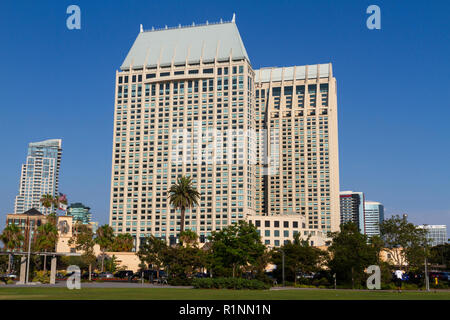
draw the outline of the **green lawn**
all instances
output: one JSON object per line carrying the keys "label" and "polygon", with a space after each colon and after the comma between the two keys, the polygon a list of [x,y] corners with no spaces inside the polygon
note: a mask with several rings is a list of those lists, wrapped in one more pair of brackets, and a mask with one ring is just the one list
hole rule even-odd
{"label": "green lawn", "polygon": [[24,288],[4,287],[0,289],[0,300],[13,299],[55,299],[59,300],[84,299],[92,300],[113,299],[147,299],[176,300],[180,299],[191,300],[206,300],[210,299],[221,300],[241,300],[245,299],[258,300],[281,300],[286,299],[291,300],[300,299],[322,300],[331,299],[369,300],[398,299],[420,299],[443,300],[450,300],[450,291],[431,292],[403,291],[402,293],[383,291],[363,291],[341,290],[331,290],[317,289],[264,291],[244,290],[231,290],[163,288],[83,288],[79,290],[71,290],[64,288]]}

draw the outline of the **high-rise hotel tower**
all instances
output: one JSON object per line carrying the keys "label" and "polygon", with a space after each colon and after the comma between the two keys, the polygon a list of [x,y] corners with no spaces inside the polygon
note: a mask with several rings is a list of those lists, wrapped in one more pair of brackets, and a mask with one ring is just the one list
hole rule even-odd
{"label": "high-rise hotel tower", "polygon": [[32,208],[36,208],[42,213],[47,214],[51,212],[52,208],[45,208],[41,205],[40,201],[42,194],[49,194],[53,196],[58,196],[58,187],[59,173],[62,151],[62,139],[52,139],[39,142],[29,143],[26,163],[22,165],[19,193],[16,197],[15,204],[15,213],[20,214],[25,212]]}
{"label": "high-rise hotel tower", "polygon": [[[253,215],[269,215],[298,214],[306,217],[309,228],[333,231],[339,229],[339,185],[337,139],[336,87],[330,64],[298,67],[253,70],[234,20],[229,22],[146,31],[142,29],[116,75],[110,223],[116,233],[130,233],[137,239],[151,234],[163,238],[175,237],[179,231],[179,213],[169,205],[167,191],[180,175],[190,175],[201,196],[200,205],[186,212],[186,228],[197,232],[202,239],[212,232]],[[271,157],[269,164],[275,170],[267,170],[268,164],[259,164],[255,159],[263,134],[257,133],[271,128],[280,130],[277,136],[268,131],[269,143],[265,150]]]}

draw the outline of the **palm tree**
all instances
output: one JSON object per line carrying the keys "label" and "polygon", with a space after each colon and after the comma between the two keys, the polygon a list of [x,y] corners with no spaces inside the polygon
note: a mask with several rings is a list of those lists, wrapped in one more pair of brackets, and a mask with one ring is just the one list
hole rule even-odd
{"label": "palm tree", "polygon": [[100,249],[102,252],[102,259],[101,272],[103,272],[104,266],[104,262],[105,252],[111,248],[114,241],[114,233],[113,228],[106,224],[104,225],[99,227],[96,232],[96,238],[95,240],[98,245],[99,243]]}
{"label": "palm tree", "polygon": [[118,234],[115,238],[113,243],[112,246],[113,251],[120,252],[130,252],[133,248],[134,240],[130,233],[126,233],[124,234]]}
{"label": "palm tree", "polygon": [[[21,247],[24,239],[24,237],[21,230],[18,226],[14,224],[9,224],[3,231],[3,232],[0,236],[1,241],[4,243],[4,248],[9,251],[13,251]],[[9,254],[8,265],[8,273],[10,272],[11,266],[11,254]]]}
{"label": "palm tree", "polygon": [[193,207],[194,205],[198,205],[200,194],[193,186],[191,177],[187,176],[182,176],[177,179],[177,181],[169,190],[169,203],[177,210],[178,208],[181,212],[180,231],[184,231],[185,217],[185,213],[186,209]]}
{"label": "palm tree", "polygon": [[54,205],[55,201],[55,198],[50,194],[45,194],[40,197],[40,202],[46,209],[50,208]]}
{"label": "palm tree", "polygon": [[[55,224],[51,221],[48,222],[38,227],[37,234],[35,242],[35,246],[36,250],[46,252],[50,251],[51,252],[55,250],[56,245],[58,238],[58,230]],[[46,271],[46,255],[44,255],[44,271]]]}

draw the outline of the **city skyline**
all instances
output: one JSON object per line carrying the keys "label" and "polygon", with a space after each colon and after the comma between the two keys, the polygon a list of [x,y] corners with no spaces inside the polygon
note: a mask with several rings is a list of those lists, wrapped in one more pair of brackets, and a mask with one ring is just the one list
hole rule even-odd
{"label": "city skyline", "polygon": [[[236,20],[255,69],[280,65],[302,65],[331,62],[338,77],[338,92],[341,190],[361,190],[367,195],[366,199],[383,202],[388,217],[392,213],[407,213],[413,223],[449,224],[449,206],[444,195],[449,189],[445,161],[447,150],[438,149],[440,144],[444,146],[449,134],[442,119],[450,111],[443,109],[446,100],[445,81],[436,81],[440,95],[432,102],[443,115],[440,119],[433,119],[433,124],[413,131],[431,119],[426,117],[420,121],[412,111],[431,97],[419,94],[419,98],[407,100],[408,107],[403,105],[403,95],[388,88],[389,79],[382,78],[387,69],[377,71],[366,62],[354,65],[342,58],[342,51],[334,52],[332,48],[308,49],[308,52],[278,54],[272,51],[273,59],[257,53],[268,46],[259,46],[257,41],[252,40],[252,26],[245,17],[251,16],[248,10],[236,8]],[[138,23],[143,23],[147,29],[153,24],[161,27],[172,22],[171,26],[189,24],[191,19],[203,24],[206,20],[217,21],[221,18],[228,20],[225,14],[231,15],[232,9],[221,8],[209,14],[180,14],[175,17],[161,16],[128,18],[118,40],[109,37],[101,42],[121,48],[116,52],[95,48],[105,55],[111,55],[106,62],[100,64],[100,70],[90,67],[81,73],[70,68],[67,75],[54,70],[47,76],[55,75],[60,80],[67,80],[75,91],[61,87],[57,97],[73,96],[74,102],[65,102],[61,108],[52,95],[40,109],[40,114],[55,113],[54,118],[40,120],[49,128],[35,127],[31,120],[25,119],[25,130],[15,131],[13,125],[19,115],[13,110],[8,110],[3,120],[8,119],[1,130],[14,131],[14,144],[8,144],[8,159],[3,160],[1,173],[3,180],[1,187],[0,223],[3,225],[7,213],[13,213],[14,197],[18,190],[17,177],[25,155],[23,151],[29,142],[61,137],[64,141],[64,159],[61,166],[60,191],[68,195],[69,202],[83,202],[93,208],[95,219],[102,224],[108,222],[111,145],[111,122],[113,111],[112,76],[117,68],[117,62],[123,59],[138,30]],[[67,53],[60,59],[56,59],[58,68],[71,62],[76,66],[83,66],[83,61],[96,57],[77,50],[77,45],[88,40],[93,21],[87,17],[82,29],[75,35],[64,29],[53,34],[55,43],[75,52],[73,56]],[[384,24],[379,36],[364,28],[364,6],[352,14],[359,14],[358,25],[350,25],[360,31],[360,36],[370,38],[361,45],[374,52],[364,57],[376,58],[375,51],[382,57],[389,57],[389,53],[376,46],[387,39],[393,41],[386,30],[390,25],[389,9],[399,13],[401,8],[381,3],[382,12],[387,12]],[[93,72],[105,73],[100,85],[70,82],[67,78],[72,72],[78,80]],[[417,143],[426,142],[426,137],[434,139],[431,144],[423,145],[432,157],[427,157],[411,152]],[[275,34],[285,31],[289,25],[278,22],[263,31]],[[381,111],[369,117],[360,109],[365,103],[370,108],[379,107]],[[294,51],[301,48],[289,41],[279,41],[280,46]],[[415,84],[410,82],[404,75],[390,84],[408,83],[413,93]],[[99,9],[81,1],[80,6],[87,13],[91,10],[99,14]],[[401,108],[400,112],[389,114],[393,119],[381,117],[394,105]],[[76,107],[90,115],[83,123],[77,115]],[[7,95],[6,103],[17,109],[22,105]],[[397,144],[386,140],[392,137],[399,139],[409,148],[399,148]],[[89,132],[101,128],[96,136],[97,140],[91,142]],[[65,125],[58,123],[58,111],[66,118]],[[379,95],[379,105],[368,100],[374,95]],[[351,77],[364,79],[369,90]],[[309,31],[317,36],[322,36],[331,41],[326,33]],[[91,102],[85,107],[83,93],[87,93]],[[91,32],[96,32],[94,38],[100,35],[102,29],[98,26]],[[431,32],[436,25],[430,22],[425,31]],[[417,71],[406,69],[418,81]],[[391,99],[389,107],[382,106],[384,99]],[[366,66],[368,75],[358,70],[362,65]],[[378,77],[379,83],[368,81],[370,77]],[[441,199],[437,206],[430,208],[435,199]],[[86,132],[80,130],[80,122],[88,128]],[[26,35],[28,31],[19,28],[19,35]],[[102,111],[89,111],[100,104]],[[444,52],[448,52],[448,44],[442,44]],[[111,6],[111,15],[119,9]],[[394,62],[385,61],[385,69]],[[433,73],[431,77],[439,79],[440,75]],[[421,186],[416,187],[412,185],[413,180]],[[434,163],[426,166],[426,159]],[[100,88],[101,95],[94,97]],[[47,32],[51,26],[44,26]],[[336,14],[333,10],[327,15]],[[403,61],[399,68],[405,67]],[[414,40],[408,44],[414,46]],[[78,54],[79,60],[74,59]]]}

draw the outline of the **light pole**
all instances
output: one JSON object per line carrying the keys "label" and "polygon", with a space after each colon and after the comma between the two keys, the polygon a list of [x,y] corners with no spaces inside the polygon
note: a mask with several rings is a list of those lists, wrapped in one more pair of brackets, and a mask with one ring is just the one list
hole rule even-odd
{"label": "light pole", "polygon": [[426,287],[426,291],[430,291],[429,284],[428,268],[427,267],[427,258],[425,253],[425,277]]}
{"label": "light pole", "polygon": [[[427,263],[427,253],[426,248],[427,244],[425,240],[424,246],[425,258],[424,264],[425,264],[424,268],[425,272],[425,277],[426,291],[428,292],[430,291],[429,284],[428,268]],[[424,229],[427,233],[425,226],[426,228],[427,224],[424,224]]]}

